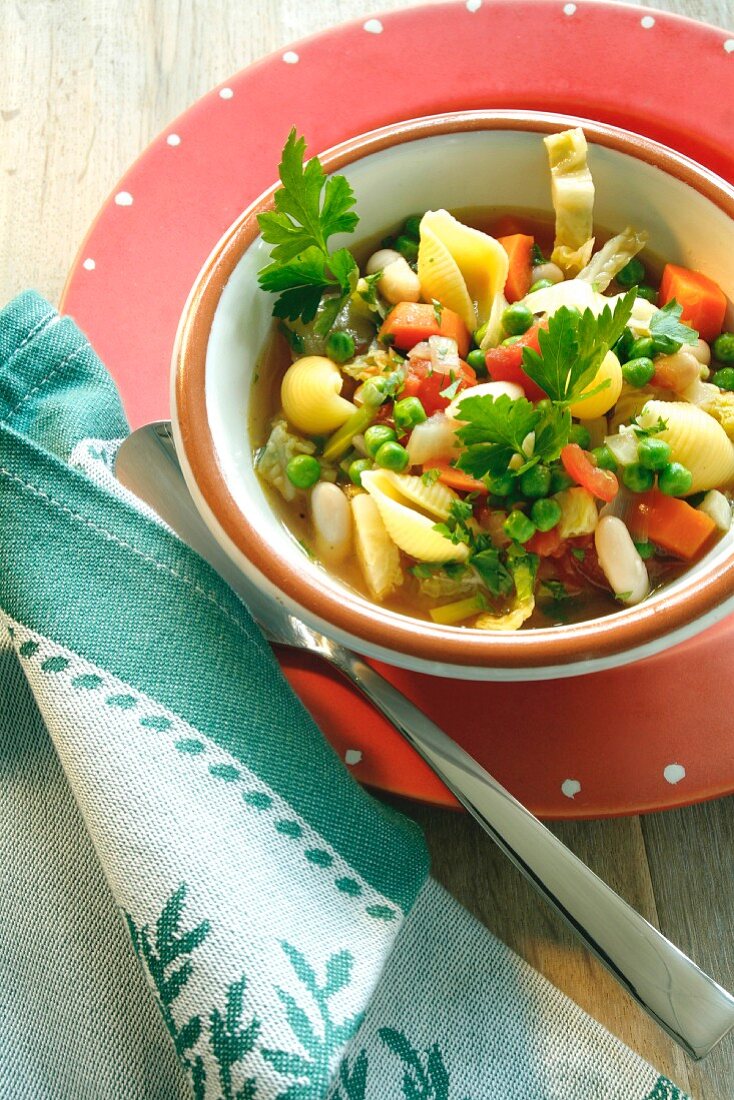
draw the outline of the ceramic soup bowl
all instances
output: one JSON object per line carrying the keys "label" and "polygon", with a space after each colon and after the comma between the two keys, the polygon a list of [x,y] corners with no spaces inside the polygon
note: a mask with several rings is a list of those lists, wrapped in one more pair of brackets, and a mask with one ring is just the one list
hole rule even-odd
{"label": "ceramic soup bowl", "polygon": [[[249,422],[253,378],[271,327],[272,297],[258,290],[257,273],[268,261],[269,249],[260,238],[256,214],[271,207],[275,184],[243,213],[212,251],[192,290],[180,323],[173,359],[172,411],[176,441],[189,488],[210,530],[238,566],[309,625],[366,655],[416,670],[458,678],[519,680],[571,676],[612,667],[649,655],[694,635],[734,610],[734,533],[729,533],[686,573],[637,606],[572,625],[503,633],[438,625],[386,610],[354,591],[308,557],[272,507],[254,468]],[[730,301],[734,301],[734,189],[707,170],[667,148],[620,129],[579,119],[529,112],[480,112],[448,114],[399,123],[359,136],[320,155],[325,171],[345,174],[355,190],[360,221],[356,239],[370,239],[412,212],[426,209],[492,206],[551,212],[549,176],[543,134],[582,124],[590,147],[589,162],[596,185],[595,222],[615,232],[630,224],[649,230],[651,251],[669,261],[705,272],[721,285]],[[350,242],[333,238],[332,247]]]}

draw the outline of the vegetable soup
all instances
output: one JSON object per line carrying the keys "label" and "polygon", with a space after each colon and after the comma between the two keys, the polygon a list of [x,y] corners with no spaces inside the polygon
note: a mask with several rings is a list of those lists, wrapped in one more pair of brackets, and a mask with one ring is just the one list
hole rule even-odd
{"label": "vegetable soup", "polygon": [[599,233],[593,223],[594,188],[582,129],[546,136],[553,216],[494,208],[412,213],[386,238],[354,250],[329,251],[328,237],[355,229],[354,195],[344,176],[325,178],[316,157],[304,165],[305,143],[292,132],[283,152],[275,210],[259,216],[263,239],[272,246],[271,263],[259,274],[262,290],[275,294],[273,337],[256,374],[252,435],[258,445],[254,462],[276,509],[306,553],[367,597],[399,612],[443,624],[493,630],[513,630],[591,619],[642,601],[704,554],[730,525],[734,461],[734,333],[723,331],[729,303],[706,274],[651,260],[644,226]]}

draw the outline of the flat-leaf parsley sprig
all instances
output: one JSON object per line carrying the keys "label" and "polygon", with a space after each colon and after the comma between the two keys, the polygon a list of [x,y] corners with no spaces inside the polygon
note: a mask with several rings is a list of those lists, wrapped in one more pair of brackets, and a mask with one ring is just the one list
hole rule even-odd
{"label": "flat-leaf parsley sprig", "polygon": [[541,387],[552,401],[560,405],[569,406],[582,396],[589,397],[607,387],[609,382],[608,378],[585,394],[586,387],[593,381],[605,356],[622,334],[632,313],[636,292],[634,287],[617,302],[613,311],[606,305],[597,317],[589,308],[583,312],[563,306],[549,317],[547,330],[541,328],[538,333],[540,353],[529,347],[523,347],[523,371]]}
{"label": "flat-leaf parsley sprig", "polygon": [[278,170],[282,185],[274,194],[275,210],[257,215],[264,242],[272,245],[271,262],[261,270],[258,280],[262,289],[279,295],[273,309],[274,316],[307,324],[314,320],[324,293],[330,293],[314,328],[322,336],[329,332],[342,305],[355,290],[360,271],[349,249],[343,248],[329,252],[328,239],[338,232],[353,232],[359,220],[352,208],[356,200],[352,189],[345,177],[337,175],[327,179],[318,157],[313,157],[304,166],[305,139],[297,136],[295,128],[290,131]]}
{"label": "flat-leaf parsley sprig", "polygon": [[[540,408],[525,398],[512,399],[504,394],[494,398],[489,395],[463,398],[458,413],[464,422],[456,433],[464,448],[456,465],[475,478],[499,477],[507,471],[512,458],[517,454],[523,461],[513,472],[518,475],[542,461],[549,462],[557,459],[568,438],[571,420],[569,412],[547,402]],[[532,454],[528,455],[524,449],[525,441],[531,432],[536,433]]]}

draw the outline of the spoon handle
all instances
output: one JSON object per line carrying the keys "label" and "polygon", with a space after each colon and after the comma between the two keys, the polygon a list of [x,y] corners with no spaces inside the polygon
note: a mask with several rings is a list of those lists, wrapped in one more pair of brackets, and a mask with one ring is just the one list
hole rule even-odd
{"label": "spoon handle", "polygon": [[734,998],[622,899],[452,739],[360,657],[341,646],[334,646],[329,659],[405,737],[483,828],[650,1016],[694,1059],[701,1059],[734,1025]]}

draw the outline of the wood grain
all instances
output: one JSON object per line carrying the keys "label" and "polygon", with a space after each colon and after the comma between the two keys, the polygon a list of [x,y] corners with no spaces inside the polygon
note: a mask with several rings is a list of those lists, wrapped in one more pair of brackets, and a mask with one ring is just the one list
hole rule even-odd
{"label": "wood grain", "polygon": [[[4,300],[30,284],[57,301],[75,252],[97,210],[121,174],[155,134],[209,88],[252,61],[296,39],[349,19],[366,18],[375,10],[363,0],[0,0],[0,296]],[[487,925],[594,1016],[700,1100],[730,1100],[734,1094],[734,1037],[730,1037],[703,1063],[694,1065],[644,1016],[467,817],[406,803],[400,805],[423,825],[432,850],[435,875]],[[554,831],[591,867],[729,989],[734,988],[734,875],[734,800],[728,799],[688,809],[623,820],[553,825]],[[732,0],[651,0],[650,6],[726,26],[734,23]],[[402,0],[376,0],[376,9],[386,11],[406,7]],[[682,79],[696,79],[683,63]]]}

